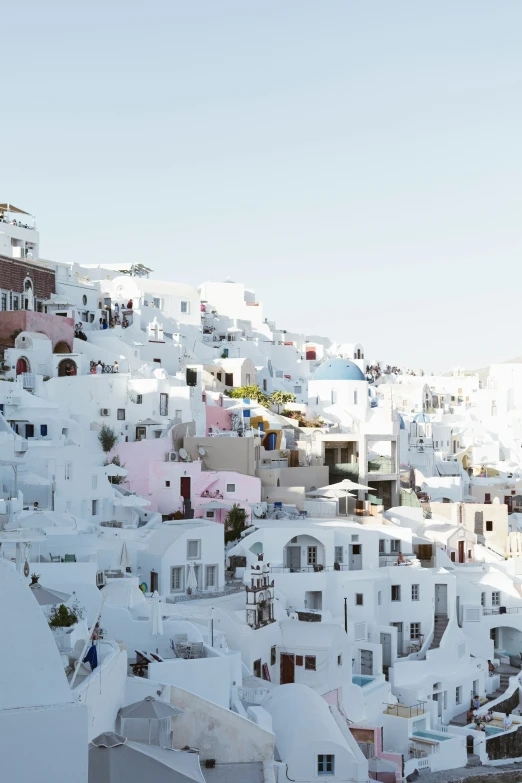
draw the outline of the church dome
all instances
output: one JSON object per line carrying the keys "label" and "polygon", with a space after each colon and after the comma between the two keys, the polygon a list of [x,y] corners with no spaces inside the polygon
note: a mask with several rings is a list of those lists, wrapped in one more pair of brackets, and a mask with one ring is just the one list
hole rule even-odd
{"label": "church dome", "polygon": [[413,421],[417,423],[428,423],[432,420],[431,419],[429,415],[423,412],[418,414],[414,417]]}
{"label": "church dome", "polygon": [[354,362],[347,359],[335,358],[324,362],[318,367],[313,376],[313,381],[366,381],[365,377],[361,370]]}

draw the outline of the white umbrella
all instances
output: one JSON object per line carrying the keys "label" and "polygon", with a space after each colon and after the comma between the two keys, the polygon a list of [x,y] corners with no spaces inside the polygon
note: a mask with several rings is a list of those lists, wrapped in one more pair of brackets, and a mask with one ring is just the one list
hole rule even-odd
{"label": "white umbrella", "polygon": [[190,562],[188,571],[187,580],[187,590],[189,587],[191,591],[197,591],[198,587],[197,579],[195,569],[194,562]]}
{"label": "white umbrella", "polygon": [[51,481],[50,480],[31,472],[27,473],[23,473],[18,476],[18,482],[30,485],[36,485],[41,486],[50,485]]}
{"label": "white umbrella", "polygon": [[132,563],[125,541],[122,544],[119,560],[119,566],[125,570],[126,569],[131,567]]}
{"label": "white umbrella", "polygon": [[216,500],[212,500],[202,506],[205,510],[209,510],[228,509],[232,507],[232,504],[225,503],[221,501]]}
{"label": "white umbrella", "polygon": [[110,463],[110,464],[103,467],[107,476],[112,477],[124,477],[128,475],[128,471],[124,468],[114,463]]}
{"label": "white umbrella", "polygon": [[158,591],[154,591],[153,596],[152,594],[151,610],[152,635],[157,636],[163,635],[163,623],[160,603]]}
{"label": "white umbrella", "polygon": [[325,491],[335,490],[344,491],[363,490],[370,491],[368,490],[376,491],[374,488],[354,482],[349,479],[345,479],[339,482],[319,488],[319,491]]}
{"label": "white umbrella", "polygon": [[29,586],[39,605],[44,606],[49,606],[64,603],[70,598],[70,594],[68,594],[47,588],[38,583]]}

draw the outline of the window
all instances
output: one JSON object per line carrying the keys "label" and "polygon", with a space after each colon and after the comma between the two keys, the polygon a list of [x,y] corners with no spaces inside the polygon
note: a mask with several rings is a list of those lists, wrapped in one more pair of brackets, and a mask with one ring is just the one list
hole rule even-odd
{"label": "window", "polygon": [[6,311],[7,309],[7,295],[6,293],[2,293],[1,296],[1,309],[2,311]]}
{"label": "window", "polygon": [[305,656],[305,670],[314,671],[316,671],[316,656]]}
{"label": "window", "polygon": [[385,541],[384,539],[380,539],[379,542],[379,554],[381,554],[385,553]]}
{"label": "window", "polygon": [[166,488],[170,488],[171,484],[170,480],[166,480],[165,482],[165,486]]}
{"label": "window", "polygon": [[13,306],[12,310],[18,310],[19,308],[19,297],[15,295],[13,295],[13,300],[12,298]]}
{"label": "window", "polygon": [[420,638],[421,634],[421,624],[418,622],[412,622],[414,623],[410,623],[410,639],[412,640],[416,640]]}
{"label": "window", "polygon": [[206,575],[205,582],[206,588],[215,587],[217,580],[217,565],[207,565],[206,568]]}
{"label": "window", "polygon": [[265,379],[263,379],[263,391],[266,392],[267,390],[267,380]]}
{"label": "window", "polygon": [[92,516],[96,516],[98,512],[98,500],[94,499],[92,501]]}
{"label": "window", "polygon": [[481,606],[484,607],[486,606],[486,594],[487,593],[483,592],[481,594]]}
{"label": "window", "polygon": [[358,542],[359,540],[359,536],[358,534],[356,535],[351,535],[351,541],[354,542]]}
{"label": "window", "polygon": [[489,520],[487,520],[486,523],[486,532],[492,532],[493,530],[493,521]]}
{"label": "window", "polygon": [[418,601],[419,599],[419,584],[412,584],[411,589],[411,600],[414,601]]}
{"label": "window", "polygon": [[185,301],[181,301],[181,313],[189,314],[189,302]]}
{"label": "window", "polygon": [[335,756],[331,754],[324,754],[322,755],[318,755],[317,760],[317,775],[335,775]]}
{"label": "window", "polygon": [[125,420],[125,410],[124,408],[122,409],[117,409],[117,420]]}
{"label": "window", "polygon": [[181,423],[182,417],[182,410],[175,410],[175,419],[180,421]]}
{"label": "window", "polygon": [[72,463],[66,463],[64,466],[64,480],[69,482],[72,478]]}
{"label": "window", "polygon": [[46,437],[48,433],[48,426],[47,424],[44,424],[40,425],[40,433],[42,437]]}
{"label": "window", "polygon": [[300,386],[295,386],[294,388],[294,392],[296,395],[300,395],[302,392],[302,387]]}
{"label": "window", "polygon": [[95,490],[97,489],[97,483],[98,479],[97,475],[93,475],[92,478],[92,489]]}
{"label": "window", "polygon": [[215,512],[213,511],[206,511],[206,518],[209,519],[214,519],[215,516]]}
{"label": "window", "polygon": [[182,566],[176,567],[171,567],[171,592],[177,592],[182,591],[184,587],[184,570]]}
{"label": "window", "polygon": [[222,374],[221,372],[217,372],[216,376],[218,381],[221,381],[222,379]]}
{"label": "window", "polygon": [[167,416],[168,414],[168,394],[164,393],[160,393],[160,415],[163,416]]}
{"label": "window", "polygon": [[381,605],[382,601],[382,591],[378,591],[377,599],[378,605]]}
{"label": "window", "polygon": [[156,308],[161,309],[161,302],[160,298],[153,298],[153,306]]}
{"label": "window", "polygon": [[392,585],[391,588],[391,600],[396,602],[401,600],[401,589],[400,585]]}
{"label": "window", "polygon": [[136,404],[142,404],[143,402],[143,395],[141,394],[137,394],[136,397]]}
{"label": "window", "polygon": [[395,539],[390,541],[390,551],[393,553],[398,553],[400,550],[400,540]]}
{"label": "window", "polygon": [[456,704],[461,704],[462,700],[462,686],[458,686],[456,687],[455,696],[455,700]]}
{"label": "window", "polygon": [[303,666],[303,656],[301,655],[296,655],[295,658],[295,665],[298,666]]}
{"label": "window", "polygon": [[343,563],[343,547],[341,546],[335,546],[335,562],[338,563]]}
{"label": "window", "polygon": [[353,393],[353,401],[354,405],[357,405],[358,403],[358,392],[355,390]]}
{"label": "window", "polygon": [[356,593],[355,596],[355,605],[358,606],[362,606],[363,604],[363,594],[359,593]]}
{"label": "window", "polygon": [[226,486],[226,492],[229,493],[235,493],[236,491],[236,485],[233,483],[228,483]]}
{"label": "window", "polygon": [[337,664],[338,666],[342,666],[342,656],[340,653],[337,657]]}
{"label": "window", "polygon": [[486,503],[490,503],[491,501],[491,494],[489,493],[485,493],[485,498],[484,502]]}
{"label": "window", "polygon": [[276,665],[277,657],[276,646],[272,646],[271,648],[270,661],[270,665]]}
{"label": "window", "polygon": [[317,564],[317,547],[315,546],[309,546],[307,549],[307,561],[308,565],[313,565]]}
{"label": "window", "polygon": [[246,386],[250,386],[251,384],[251,376],[250,374],[246,374],[245,377],[245,384]]}
{"label": "window", "polygon": [[262,669],[261,662],[262,664],[261,659],[257,659],[253,664],[253,675],[258,678],[261,678],[261,673]]}
{"label": "window", "polygon": [[337,402],[337,393],[335,390],[331,390],[331,402],[332,404],[336,404]]}
{"label": "window", "polygon": [[199,540],[188,540],[187,543],[187,559],[197,559],[200,557],[201,541]]}
{"label": "window", "polygon": [[225,385],[228,386],[232,386],[234,385],[233,374],[234,373],[225,373]]}
{"label": "window", "polygon": [[82,296],[82,301],[84,306],[87,305],[87,296],[85,295]]}
{"label": "window", "polygon": [[500,591],[493,591],[492,594],[492,598],[491,603],[492,601],[492,606],[500,606]]}

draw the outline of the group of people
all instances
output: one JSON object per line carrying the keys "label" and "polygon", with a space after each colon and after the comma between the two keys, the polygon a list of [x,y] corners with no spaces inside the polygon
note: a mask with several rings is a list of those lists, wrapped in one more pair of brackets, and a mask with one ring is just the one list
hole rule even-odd
{"label": "group of people", "polygon": [[[473,728],[478,731],[485,731],[486,724],[491,723],[495,718],[495,716],[492,708],[488,709],[486,713],[480,716],[478,711],[481,707],[481,700],[477,694],[474,694],[471,703],[470,708],[467,713],[467,720],[469,724],[474,724]],[[506,711],[503,720],[503,727],[505,731],[511,728],[513,723],[511,715],[509,711]],[[491,664],[490,660],[487,664]]]}
{"label": "group of people", "polygon": [[119,365],[117,359],[112,366],[104,364],[100,359],[97,363],[91,360],[90,365],[90,374],[99,374],[111,372],[114,373],[119,373]]}

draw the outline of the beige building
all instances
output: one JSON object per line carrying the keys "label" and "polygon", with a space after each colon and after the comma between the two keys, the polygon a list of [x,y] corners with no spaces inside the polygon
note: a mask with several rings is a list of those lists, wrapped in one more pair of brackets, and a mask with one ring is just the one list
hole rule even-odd
{"label": "beige building", "polygon": [[505,556],[509,550],[508,540],[509,530],[507,505],[498,503],[485,504],[473,503],[436,503],[429,503],[432,513],[446,519],[454,525],[463,524],[469,532],[476,534],[477,538],[477,543],[485,546],[498,554]]}

